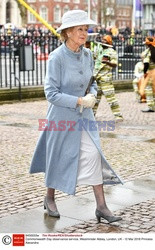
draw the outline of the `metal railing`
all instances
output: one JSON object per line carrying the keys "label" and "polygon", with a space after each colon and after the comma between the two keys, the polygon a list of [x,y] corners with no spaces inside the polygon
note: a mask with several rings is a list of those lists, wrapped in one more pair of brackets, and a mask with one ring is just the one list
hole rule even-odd
{"label": "metal railing", "polygon": [[[18,83],[17,79],[19,79],[21,83],[21,86],[35,86],[42,85],[44,82],[45,73],[47,64],[48,54],[60,45],[60,41],[54,36],[29,36],[14,35],[10,36],[0,36],[0,88],[10,88],[17,87]],[[34,70],[22,71],[20,69],[20,47],[32,46],[33,57],[34,59]]]}
{"label": "metal railing", "polygon": [[141,60],[141,54],[145,49],[144,43],[143,43],[145,39],[144,37],[137,35],[139,36],[131,37],[127,37],[122,39],[122,37],[113,39],[113,44],[118,54],[118,65],[115,71],[114,72],[113,76],[115,80],[133,79],[134,77],[134,72],[135,64],[139,61]]}
{"label": "metal railing", "polygon": [[[28,86],[36,86],[43,85],[44,83],[45,76],[47,64],[48,54],[60,45],[60,40],[58,40],[56,36],[48,35],[43,34],[39,36],[32,36],[13,34],[15,35],[0,35],[0,89],[5,88],[10,89],[18,87],[20,80],[21,87]],[[118,37],[113,39],[114,46],[118,53],[118,67],[114,70],[113,75],[113,79],[115,80],[132,79],[134,76],[134,67],[136,63],[140,60],[140,56],[141,52],[145,49],[143,43],[144,37],[132,37],[124,39]],[[19,61],[20,53],[20,48],[28,45],[32,46],[34,65],[34,70],[22,71],[20,69],[20,59]]]}

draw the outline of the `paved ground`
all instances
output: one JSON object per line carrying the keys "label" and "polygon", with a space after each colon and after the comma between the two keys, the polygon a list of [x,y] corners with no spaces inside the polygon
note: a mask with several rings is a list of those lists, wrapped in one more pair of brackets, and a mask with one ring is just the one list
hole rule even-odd
{"label": "paved ground", "polygon": [[[9,215],[18,213],[42,206],[44,196],[46,192],[44,185],[44,178],[43,174],[33,175],[28,175],[29,167],[37,139],[39,135],[38,126],[38,119],[45,118],[47,107],[47,102],[43,100],[41,101],[16,103],[12,104],[5,104],[0,106],[0,164],[1,168],[0,177],[0,217],[4,217]],[[141,109],[146,107],[146,104],[140,104],[135,101],[134,93],[128,92],[117,94],[124,120],[123,122],[116,124],[115,131],[105,131],[101,133],[101,141],[103,150],[105,155],[115,170],[121,177],[126,182],[140,178],[148,175],[155,174],[155,158],[154,156],[155,148],[154,144],[155,140],[155,113],[142,113]],[[115,226],[110,226],[106,224],[96,224],[96,220],[93,220],[65,229],[65,232],[115,232],[155,232],[154,222],[155,206],[155,199],[131,206],[122,211],[117,211],[123,218],[124,222]],[[113,117],[106,101],[103,97],[97,115],[97,119],[106,121],[113,120]],[[92,187],[77,187],[77,195],[80,195],[92,192]],[[67,195],[57,191],[57,200],[67,199]]]}
{"label": "paved ground", "polygon": [[60,233],[91,233],[154,233],[155,231],[155,199],[150,200],[146,201],[148,202],[144,202],[128,207],[127,208],[122,210],[119,210],[114,214],[122,217],[122,219],[120,222],[116,222],[110,225],[110,224],[103,220],[101,223],[97,223],[96,219],[94,219],[80,223],[71,227],[68,227],[58,231]]}

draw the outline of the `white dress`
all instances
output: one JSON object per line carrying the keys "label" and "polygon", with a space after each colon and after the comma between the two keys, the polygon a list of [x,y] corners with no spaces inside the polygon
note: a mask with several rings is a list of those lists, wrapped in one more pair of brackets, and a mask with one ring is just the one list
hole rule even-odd
{"label": "white dress", "polygon": [[77,181],[77,185],[94,185],[103,184],[102,169],[101,156],[96,147],[94,143],[87,132],[83,130],[81,136],[81,140],[80,153],[78,170]]}

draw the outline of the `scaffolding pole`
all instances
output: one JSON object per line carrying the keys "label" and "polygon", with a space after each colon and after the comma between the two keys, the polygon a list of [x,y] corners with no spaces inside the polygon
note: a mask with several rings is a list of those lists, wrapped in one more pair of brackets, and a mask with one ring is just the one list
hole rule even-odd
{"label": "scaffolding pole", "polygon": [[46,22],[34,9],[33,11],[33,7],[32,9],[24,0],[18,0],[19,3],[23,6],[29,11],[43,24],[55,35],[59,37],[60,36],[53,27]]}

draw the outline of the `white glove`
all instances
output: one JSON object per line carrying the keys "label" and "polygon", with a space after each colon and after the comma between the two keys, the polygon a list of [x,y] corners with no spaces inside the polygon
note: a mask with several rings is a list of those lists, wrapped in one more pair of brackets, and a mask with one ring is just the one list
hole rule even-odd
{"label": "white glove", "polygon": [[94,95],[89,93],[90,94],[85,95],[87,96],[82,97],[82,106],[85,108],[93,108],[95,106],[96,100],[95,96]]}

